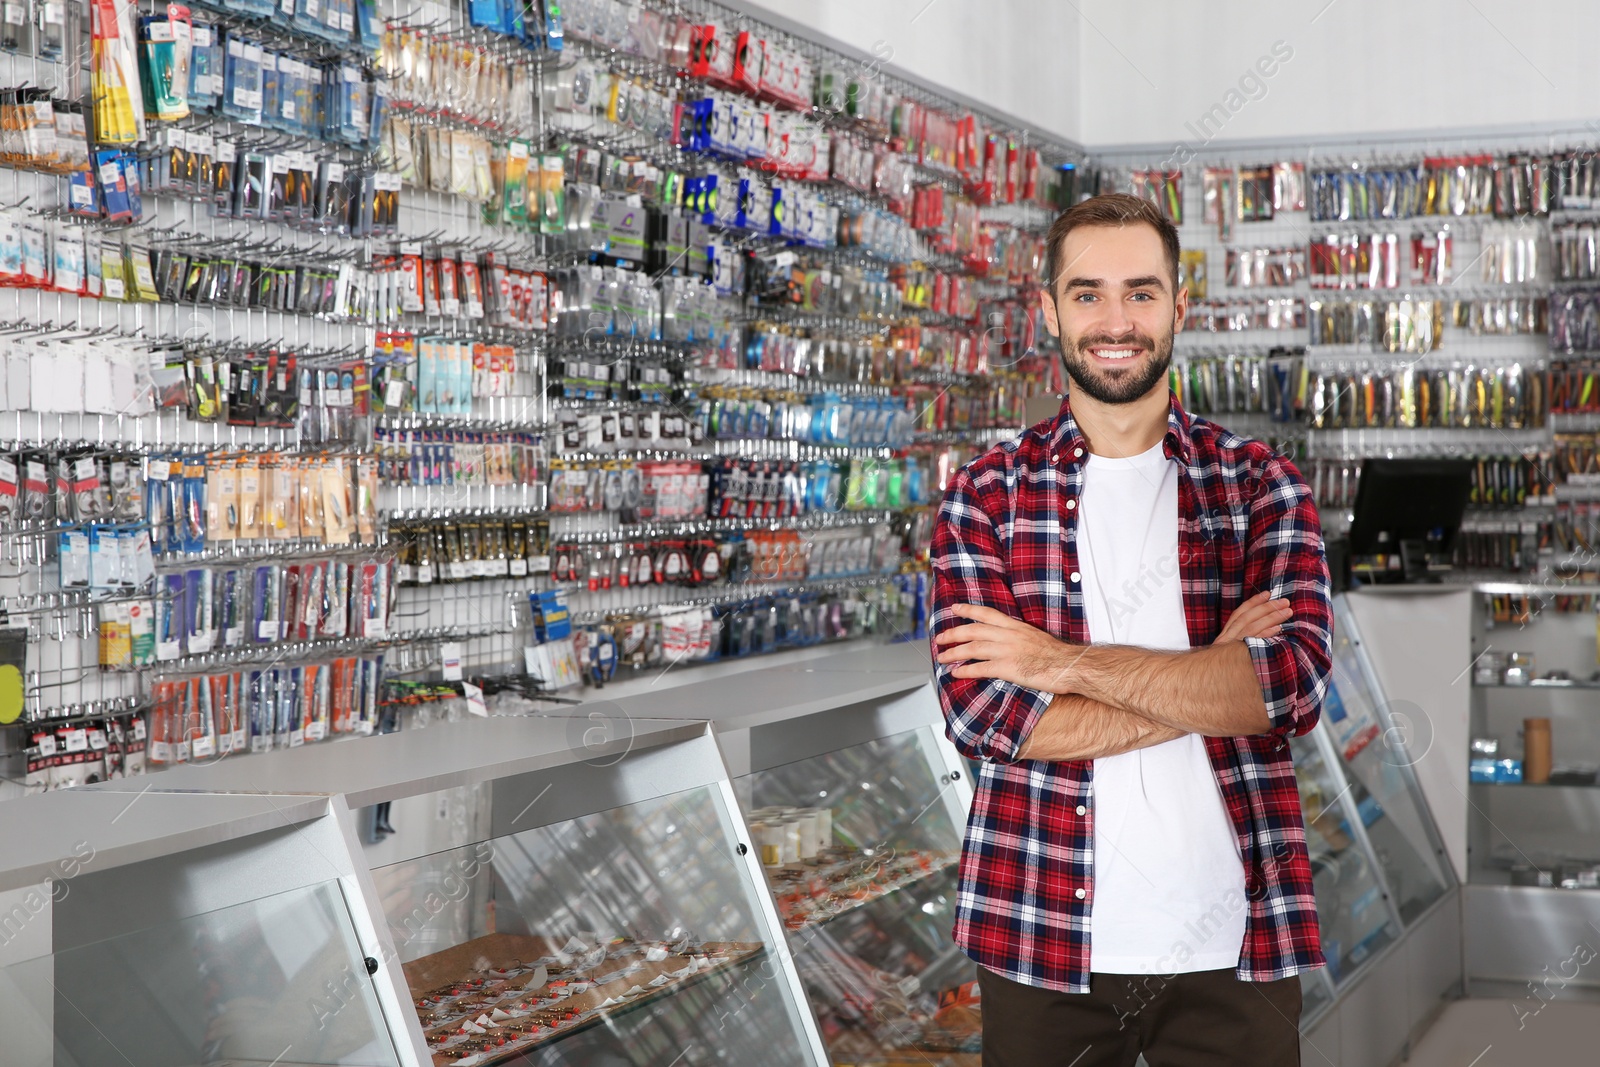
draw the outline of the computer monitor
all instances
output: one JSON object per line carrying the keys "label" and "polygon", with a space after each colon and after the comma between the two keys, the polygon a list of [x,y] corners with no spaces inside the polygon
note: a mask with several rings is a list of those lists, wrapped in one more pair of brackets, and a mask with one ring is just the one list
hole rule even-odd
{"label": "computer monitor", "polygon": [[1425,577],[1431,560],[1446,560],[1451,554],[1470,493],[1473,465],[1470,460],[1440,459],[1368,459],[1364,460],[1348,540],[1351,555],[1398,554],[1405,560],[1404,577],[1410,581]]}

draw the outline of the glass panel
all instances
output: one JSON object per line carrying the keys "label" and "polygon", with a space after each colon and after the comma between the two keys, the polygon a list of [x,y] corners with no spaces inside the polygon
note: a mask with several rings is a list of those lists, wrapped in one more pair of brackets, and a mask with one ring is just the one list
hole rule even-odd
{"label": "glass panel", "polygon": [[[247,1067],[326,1065],[389,1067],[399,1062],[337,883],[323,883],[0,968],[0,995],[13,1010],[6,1012],[4,1062],[55,1067],[173,1067],[225,1063]],[[34,1010],[23,1016],[13,1008],[31,1000]]]}
{"label": "glass panel", "polygon": [[1308,736],[1290,739],[1304,812],[1324,952],[1332,980],[1339,983],[1367,958],[1397,937],[1399,930],[1391,918],[1377,874],[1345,816],[1344,795],[1347,789],[1361,789],[1348,782],[1340,769],[1327,766],[1321,750]]}
{"label": "glass panel", "polygon": [[1387,705],[1370,688],[1353,640],[1349,613],[1337,605],[1333,673],[1323,715],[1337,748],[1357,783],[1351,796],[1360,809],[1371,845],[1404,922],[1409,924],[1447,891],[1448,877],[1419,803],[1410,764],[1424,752],[1431,735],[1421,737],[1419,729],[1426,721],[1421,710]]}
{"label": "glass panel", "polygon": [[1320,968],[1313,971],[1302,972],[1300,976],[1303,996],[1300,1028],[1302,1035],[1317,1021],[1318,1017],[1333,1001],[1334,997],[1328,982],[1325,970]]}
{"label": "glass panel", "polygon": [[[781,913],[790,932],[794,957],[834,1063],[970,1064],[982,1044],[973,963],[951,942],[963,813],[958,795],[941,777],[942,765],[931,726],[755,773],[737,783]],[[808,836],[822,811],[819,839]],[[799,855],[788,852],[800,834]]]}
{"label": "glass panel", "polygon": [[731,819],[713,789],[705,787],[379,868],[373,873],[435,1063],[471,1067],[502,1062],[690,1067],[718,1063],[809,1064],[796,1024],[799,1017],[757,916],[753,886],[737,859]]}

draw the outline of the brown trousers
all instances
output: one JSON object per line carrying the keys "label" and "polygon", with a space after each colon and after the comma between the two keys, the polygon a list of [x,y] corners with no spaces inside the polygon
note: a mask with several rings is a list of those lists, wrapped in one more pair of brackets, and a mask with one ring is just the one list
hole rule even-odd
{"label": "brown trousers", "polygon": [[1258,983],[1239,981],[1231,969],[1184,973],[1169,977],[1093,974],[1087,994],[1060,993],[1017,983],[979,966],[983,1031],[983,1067],[1133,1067],[1141,1052],[1151,1067],[1299,1067],[1300,978]]}

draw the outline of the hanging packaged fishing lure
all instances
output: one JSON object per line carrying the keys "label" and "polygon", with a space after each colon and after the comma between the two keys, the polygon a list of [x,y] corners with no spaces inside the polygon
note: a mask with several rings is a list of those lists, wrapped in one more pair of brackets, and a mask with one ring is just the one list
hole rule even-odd
{"label": "hanging packaged fishing lure", "polygon": [[140,18],[142,50],[142,79],[144,113],[147,118],[171,123],[190,114],[191,59],[193,35],[189,9],[179,4],[169,4],[163,11]]}

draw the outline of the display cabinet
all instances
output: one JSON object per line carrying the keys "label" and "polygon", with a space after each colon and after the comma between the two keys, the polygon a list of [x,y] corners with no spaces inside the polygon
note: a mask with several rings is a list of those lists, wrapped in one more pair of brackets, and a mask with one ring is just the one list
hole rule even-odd
{"label": "display cabinet", "polygon": [[[1,1025],[19,1064],[211,1063],[427,1067],[574,1063],[661,1067],[733,1063],[966,1067],[979,1062],[981,1037],[974,964],[950,941],[962,834],[971,797],[967,767],[946,738],[922,644],[829,651],[612,687],[581,705],[442,723],[401,733],[171,770],[156,780],[120,780],[27,801],[32,816],[0,830]],[[1460,978],[1425,961],[1456,938],[1451,876],[1410,770],[1403,728],[1368,666],[1353,619],[1339,603],[1333,683],[1321,726],[1293,742],[1329,967],[1305,976],[1305,1041],[1320,1050],[1352,1019],[1361,996],[1423,1007]],[[27,922],[29,901],[52,901],[50,923]]]}
{"label": "display cabinet", "polygon": [[1309,734],[1290,741],[1300,788],[1327,969],[1323,977],[1336,987],[1350,980],[1373,954],[1400,938],[1405,925],[1415,921],[1451,887],[1447,859],[1413,776],[1407,724],[1380,698],[1381,690],[1360,645],[1359,631],[1347,603],[1340,597],[1334,609],[1333,666],[1319,726]]}
{"label": "display cabinet", "polygon": [[[1461,980],[1456,885],[1446,852],[1413,771],[1418,725],[1409,709],[1390,704],[1362,643],[1361,632],[1346,596],[1335,597],[1332,669],[1320,721],[1314,731],[1290,740],[1305,822],[1326,967],[1303,975],[1302,1030],[1308,1063],[1323,1057],[1348,1064],[1387,1064],[1402,1050],[1409,1035]],[[1386,1003],[1381,1018],[1364,1031],[1355,1019],[1365,1001],[1376,998]]]}
{"label": "display cabinet", "polygon": [[784,937],[758,862],[745,843],[726,770],[704,722],[656,720],[597,703],[577,718],[478,717],[351,743],[169,772],[160,784],[183,789],[221,788],[221,782],[278,796],[337,791],[365,876],[358,904],[381,937],[380,958],[395,992],[391,1031],[406,1065],[607,1064],[661,1067],[752,1061],[805,1067],[822,1061],[815,1027],[783,949]]}
{"label": "display cabinet", "polygon": [[[487,794],[490,833],[457,847],[379,866],[372,872],[434,1064],[553,1063],[672,1065],[761,1062],[799,1067],[816,1062],[793,986],[779,960],[782,939],[745,856],[724,784],[704,783],[556,822],[538,816],[541,791],[576,786],[576,782],[496,780]],[[708,742],[698,748],[714,764],[717,754]],[[695,756],[687,751],[674,755],[680,767]]]}
{"label": "display cabinet", "polygon": [[195,1065],[400,1067],[407,1063],[403,997],[383,959],[382,938],[366,912],[363,871],[338,798],[231,796],[83,791],[37,797],[26,815],[0,828],[0,1023],[5,1063],[26,1067],[98,1067],[105,1064]]}
{"label": "display cabinet", "polygon": [[[1468,974],[1475,993],[1524,996],[1528,981],[1542,979],[1556,963],[1570,958],[1575,945],[1592,943],[1595,922],[1600,921],[1600,877],[1600,790],[1595,784],[1600,763],[1600,730],[1593,715],[1599,685],[1594,587],[1575,582],[1534,584],[1498,582],[1481,584],[1472,599],[1471,693],[1468,835],[1467,939]],[[1571,968],[1563,984],[1596,988],[1600,982],[1587,968]],[[1531,723],[1536,738],[1524,736]]]}
{"label": "display cabinet", "polygon": [[941,1065],[971,1062],[980,1050],[981,1033],[973,990],[975,966],[951,941],[962,834],[964,788],[952,780],[946,744],[931,725],[923,726],[755,771],[735,782],[799,971],[830,1056],[834,1063],[875,1064],[911,1062]]}
{"label": "display cabinet", "polygon": [[838,1065],[976,1065],[981,1041],[973,962],[952,942],[957,870],[971,792],[963,761],[945,737],[925,643],[825,654],[642,696],[622,689],[611,702],[624,712],[646,707],[656,717],[708,718],[732,778],[746,834],[787,937],[787,948],[830,1061]]}

